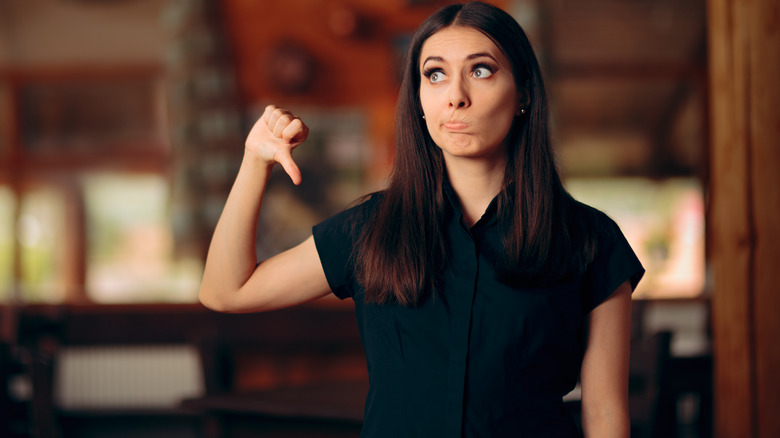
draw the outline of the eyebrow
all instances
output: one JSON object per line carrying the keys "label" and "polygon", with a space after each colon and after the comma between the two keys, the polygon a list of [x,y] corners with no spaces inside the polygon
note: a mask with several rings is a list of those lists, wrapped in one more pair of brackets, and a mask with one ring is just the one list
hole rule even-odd
{"label": "eyebrow", "polygon": [[[477,53],[471,54],[466,57],[466,60],[471,60],[483,57],[487,57],[491,59],[498,64],[498,62],[490,53],[484,52],[479,52]],[[432,61],[445,62],[444,58],[437,56],[430,56],[426,58],[421,67],[424,67],[427,62]]]}

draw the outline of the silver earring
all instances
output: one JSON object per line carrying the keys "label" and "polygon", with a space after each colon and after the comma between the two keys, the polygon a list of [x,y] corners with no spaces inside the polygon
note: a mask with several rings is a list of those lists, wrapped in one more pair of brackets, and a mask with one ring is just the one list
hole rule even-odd
{"label": "silver earring", "polygon": [[425,115],[423,113],[422,118],[423,119],[425,119]]}
{"label": "silver earring", "polygon": [[520,113],[521,115],[525,114],[525,109],[523,108],[521,108]]}

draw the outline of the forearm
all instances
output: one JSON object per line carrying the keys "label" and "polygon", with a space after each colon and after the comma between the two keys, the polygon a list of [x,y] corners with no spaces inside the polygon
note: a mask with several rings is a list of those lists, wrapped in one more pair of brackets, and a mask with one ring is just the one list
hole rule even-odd
{"label": "forearm", "polygon": [[630,422],[627,408],[624,406],[604,406],[597,408],[589,408],[583,404],[582,420],[583,434],[585,438],[628,438],[630,435]]}
{"label": "forearm", "polygon": [[218,310],[225,307],[224,303],[244,285],[253,272],[257,262],[256,250],[255,246],[259,213],[272,165],[255,158],[246,152],[237,176],[217,225],[208,251],[200,293],[200,300],[205,305]]}

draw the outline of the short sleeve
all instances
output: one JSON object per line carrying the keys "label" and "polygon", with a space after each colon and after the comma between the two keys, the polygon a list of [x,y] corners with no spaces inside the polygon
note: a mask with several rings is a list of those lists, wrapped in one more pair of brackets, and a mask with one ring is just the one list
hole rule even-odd
{"label": "short sleeve", "polygon": [[328,283],[332,292],[341,299],[345,299],[354,296],[355,282],[353,253],[363,224],[371,208],[375,204],[373,195],[372,199],[344,211],[314,226],[312,231],[316,248]]}
{"label": "short sleeve", "polygon": [[607,299],[624,281],[629,281],[633,292],[646,271],[617,224],[605,214],[599,212],[597,229],[598,247],[596,257],[586,270],[583,283],[583,312],[589,312]]}

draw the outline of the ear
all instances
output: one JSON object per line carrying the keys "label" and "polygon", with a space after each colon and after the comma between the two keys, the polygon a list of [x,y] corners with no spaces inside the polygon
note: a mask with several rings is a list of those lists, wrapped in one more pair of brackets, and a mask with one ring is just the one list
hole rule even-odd
{"label": "ear", "polygon": [[516,111],[514,115],[519,116],[524,113],[528,113],[530,102],[529,94],[524,90],[519,90],[516,101]]}

